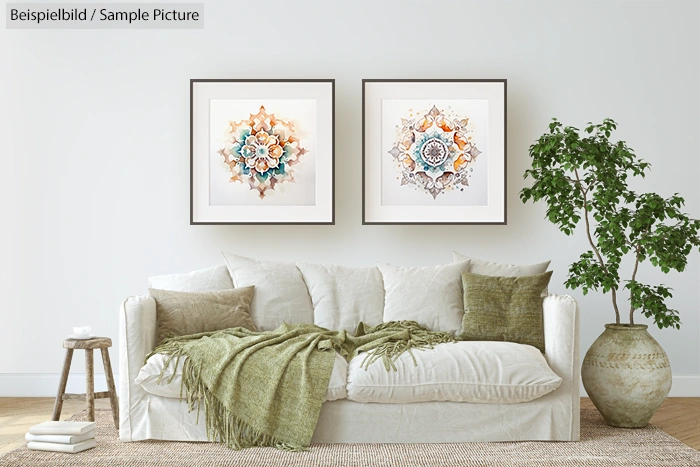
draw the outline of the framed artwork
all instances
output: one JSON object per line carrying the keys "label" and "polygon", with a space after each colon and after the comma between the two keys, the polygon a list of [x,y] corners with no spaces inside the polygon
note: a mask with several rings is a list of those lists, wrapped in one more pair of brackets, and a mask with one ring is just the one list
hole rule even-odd
{"label": "framed artwork", "polygon": [[334,80],[277,80],[191,79],[190,88],[190,224],[334,224]]}
{"label": "framed artwork", "polygon": [[443,80],[402,80],[364,79],[363,88],[363,224],[506,224],[506,79],[474,80],[465,79]]}

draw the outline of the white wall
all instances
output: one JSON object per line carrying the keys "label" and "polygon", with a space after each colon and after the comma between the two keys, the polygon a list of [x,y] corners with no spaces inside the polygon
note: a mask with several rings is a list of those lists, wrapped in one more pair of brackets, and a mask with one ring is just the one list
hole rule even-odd
{"label": "white wall", "polygon": [[[206,2],[204,30],[104,31],[75,30],[0,30],[0,395],[53,395],[62,360],[61,343],[75,325],[90,323],[99,334],[117,339],[117,308],[126,295],[145,292],[149,275],[186,271],[222,262],[221,249],[262,258],[367,265],[380,261],[406,265],[428,265],[451,261],[451,250],[486,259],[523,263],[553,259],[552,291],[563,293],[567,266],[586,248],[584,236],[566,237],[544,219],[545,205],[523,205],[517,198],[529,160],[526,149],[544,131],[551,117],[579,126],[611,116],[621,124],[618,135],[654,166],[641,188],[669,195],[676,191],[686,196],[688,213],[700,217],[699,101],[700,65],[699,6],[698,2],[427,2],[363,1],[301,3],[300,2]],[[189,226],[189,78],[263,78],[336,78],[336,226]],[[508,226],[361,226],[361,82],[362,78],[508,78]],[[700,260],[694,252],[686,273],[664,275],[643,267],[643,279],[661,281],[676,288],[672,305],[681,311],[682,330],[650,330],[669,353],[676,381],[674,394],[700,395]],[[613,317],[608,297],[572,291],[582,307],[581,334],[584,352]],[[82,372],[82,360],[75,359],[74,373]]]}

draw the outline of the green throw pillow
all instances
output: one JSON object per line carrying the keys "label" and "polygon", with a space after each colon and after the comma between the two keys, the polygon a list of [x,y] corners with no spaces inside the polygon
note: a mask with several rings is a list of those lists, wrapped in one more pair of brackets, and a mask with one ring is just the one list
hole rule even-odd
{"label": "green throw pillow", "polygon": [[552,274],[550,270],[542,274],[532,276],[510,277],[487,276],[466,272],[462,273],[465,312],[463,317],[461,330],[457,337],[462,340],[485,341],[505,341],[531,345],[544,352],[544,332],[542,299],[541,294],[543,289],[548,286]]}
{"label": "green throw pillow", "polygon": [[219,291],[201,292],[188,292],[172,291],[150,288],[149,292],[156,302],[157,342],[159,343],[167,337],[187,335],[205,332],[211,332],[234,327],[242,327],[254,331],[258,331],[250,316],[250,306],[255,286],[244,287]]}

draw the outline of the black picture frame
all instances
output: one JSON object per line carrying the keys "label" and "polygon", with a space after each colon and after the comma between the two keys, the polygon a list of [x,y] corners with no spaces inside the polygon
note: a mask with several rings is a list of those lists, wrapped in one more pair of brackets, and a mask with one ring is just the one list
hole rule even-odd
{"label": "black picture frame", "polygon": [[[507,79],[362,79],[362,225],[507,225]],[[503,117],[502,124],[503,171],[501,179],[503,188],[502,201],[502,218],[496,220],[478,221],[449,221],[445,222],[435,221],[414,221],[402,220],[398,221],[378,220],[368,220],[367,211],[367,161],[368,157],[367,142],[367,86],[373,83],[392,83],[396,84],[413,83],[502,83],[503,87],[502,98],[503,102],[502,113]]]}

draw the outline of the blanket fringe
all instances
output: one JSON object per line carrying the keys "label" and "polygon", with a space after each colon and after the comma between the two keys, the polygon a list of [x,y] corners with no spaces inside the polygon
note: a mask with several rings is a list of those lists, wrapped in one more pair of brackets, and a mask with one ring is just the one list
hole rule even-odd
{"label": "blanket fringe", "polygon": [[385,342],[367,351],[360,367],[367,370],[369,366],[377,360],[381,358],[386,370],[398,371],[395,362],[404,352],[408,352],[411,356],[413,362],[417,367],[417,362],[413,350],[433,349],[435,345],[442,343],[451,343],[455,342],[455,338],[448,332],[431,332],[421,326],[415,321],[406,320],[404,321],[383,323],[373,327],[368,330],[370,332],[375,332],[387,329],[394,329],[399,328],[408,332],[408,338],[406,339]]}

